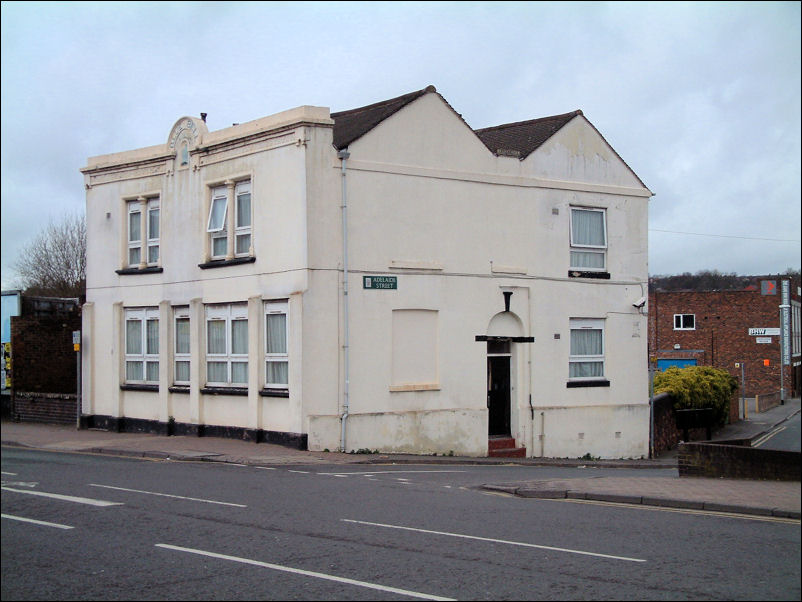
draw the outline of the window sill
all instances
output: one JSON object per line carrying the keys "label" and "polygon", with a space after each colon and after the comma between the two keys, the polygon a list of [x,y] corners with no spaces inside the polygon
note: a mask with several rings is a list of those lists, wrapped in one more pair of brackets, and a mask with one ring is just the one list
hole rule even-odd
{"label": "window sill", "polygon": [[134,275],[149,274],[162,273],[164,268],[156,266],[150,266],[152,267],[140,268],[126,268],[115,270],[118,275]]}
{"label": "window sill", "polygon": [[159,392],[159,385],[155,384],[120,384],[120,390],[129,391],[138,391]]}
{"label": "window sill", "polygon": [[287,398],[289,397],[289,393],[288,389],[263,388],[259,391],[259,395],[263,397],[270,397]]}
{"label": "window sill", "polygon": [[610,279],[610,273],[605,271],[591,271],[573,270],[569,270],[568,275],[569,278],[578,278],[601,279]]}
{"label": "window sill", "polygon": [[204,387],[200,389],[201,394],[220,395],[231,395],[248,396],[248,389],[240,387]]}
{"label": "window sill", "polygon": [[256,259],[253,255],[249,257],[240,257],[231,259],[213,260],[197,265],[202,269],[210,269],[250,263],[254,263]]}
{"label": "window sill", "polygon": [[168,387],[168,391],[172,393],[189,394],[190,392],[190,387],[187,385],[175,385]]}
{"label": "window sill", "polygon": [[390,385],[389,392],[423,391],[436,391],[441,389],[439,383],[421,383],[418,384]]}
{"label": "window sill", "polygon": [[569,381],[565,384],[567,388],[573,388],[596,387],[610,387],[610,381],[605,379],[601,379],[599,380],[575,381]]}

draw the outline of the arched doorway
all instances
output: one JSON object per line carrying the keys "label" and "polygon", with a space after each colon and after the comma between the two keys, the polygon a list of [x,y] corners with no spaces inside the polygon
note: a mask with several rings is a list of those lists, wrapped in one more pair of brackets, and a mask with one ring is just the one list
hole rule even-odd
{"label": "arched doorway", "polygon": [[513,380],[516,374],[513,341],[521,339],[522,327],[520,319],[512,312],[506,311],[495,315],[490,321],[485,339],[487,346],[487,389],[488,433],[489,437],[509,437],[512,431],[511,427]]}

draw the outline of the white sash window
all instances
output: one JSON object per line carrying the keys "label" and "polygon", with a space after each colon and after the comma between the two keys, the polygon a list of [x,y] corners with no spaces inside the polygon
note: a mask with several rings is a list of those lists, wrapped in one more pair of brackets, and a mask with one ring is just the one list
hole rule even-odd
{"label": "white sash window", "polygon": [[125,382],[136,384],[158,384],[159,380],[159,312],[158,308],[125,309]]}
{"label": "white sash window", "polygon": [[248,379],[248,332],[247,303],[226,305],[210,305],[206,307],[206,346],[207,386],[224,386],[247,387]]}
{"label": "white sash window", "polygon": [[606,222],[606,213],[604,209],[577,208],[571,208],[570,229],[570,268],[575,269],[594,271],[602,271],[606,269],[606,253],[607,245]]}
{"label": "white sash window", "polygon": [[265,388],[277,388],[284,389],[288,388],[288,344],[287,313],[288,305],[286,301],[280,302],[265,302],[265,365]]}

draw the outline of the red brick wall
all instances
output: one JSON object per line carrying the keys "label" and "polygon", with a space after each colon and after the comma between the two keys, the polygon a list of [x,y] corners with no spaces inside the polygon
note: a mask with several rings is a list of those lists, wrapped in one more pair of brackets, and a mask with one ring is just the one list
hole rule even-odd
{"label": "red brick wall", "polygon": [[[780,328],[779,311],[781,295],[762,295],[759,290],[709,291],[649,292],[649,343],[650,357],[660,359],[680,359],[695,358],[698,365],[707,365],[727,370],[741,382],[741,369],[734,366],[737,361],[744,364],[744,397],[750,397],[778,392],[780,388],[780,345],[778,336],[771,336],[771,344],[758,344],[755,337],[748,334],[748,328]],[[674,330],[674,314],[695,314],[695,330]],[[786,397],[798,396],[800,391],[792,391],[792,368],[786,366],[784,374]],[[800,300],[796,293],[798,283],[791,282],[792,299]],[[799,356],[794,356],[791,361],[799,361]],[[764,365],[764,359],[769,359],[769,366]]]}
{"label": "red brick wall", "polygon": [[21,393],[63,393],[75,394],[77,386],[77,360],[72,341],[72,332],[81,328],[80,310],[76,305],[69,311],[50,313],[36,310],[29,298],[23,297],[22,316],[11,317],[12,390],[14,395]]}
{"label": "red brick wall", "polygon": [[77,418],[77,398],[75,394],[33,393],[15,393],[14,402],[14,419],[23,422],[29,421],[36,422],[71,424],[76,424]]}

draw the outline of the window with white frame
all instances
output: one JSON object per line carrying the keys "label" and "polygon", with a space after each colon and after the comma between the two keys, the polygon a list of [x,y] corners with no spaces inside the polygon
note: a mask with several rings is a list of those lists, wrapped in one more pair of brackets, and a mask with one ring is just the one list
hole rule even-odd
{"label": "window with white frame", "polygon": [[674,314],[674,330],[695,330],[695,314]]}
{"label": "window with white frame", "polygon": [[188,307],[178,307],[174,309],[174,371],[173,380],[175,384],[182,385],[188,385],[190,381],[190,320]]}
{"label": "window with white frame", "polygon": [[[211,189],[211,196],[207,228],[210,238],[210,255],[212,259],[223,259],[231,257],[245,257],[252,254],[252,218],[251,185],[250,179],[231,184],[218,186]],[[229,187],[232,191],[233,211],[229,212]],[[230,213],[234,221],[229,228]],[[230,244],[232,251],[228,251]]]}
{"label": "window with white frame", "polygon": [[606,267],[607,236],[606,229],[606,211],[602,209],[572,207],[570,215],[570,268],[591,271],[604,271]]}
{"label": "window with white frame", "polygon": [[570,319],[570,345],[569,380],[596,380],[604,378],[604,319]]}
{"label": "window with white frame", "polygon": [[272,389],[288,389],[288,338],[287,325],[288,305],[286,301],[265,302],[265,388]]}
{"label": "window with white frame", "polygon": [[251,208],[251,185],[250,181],[238,182],[235,188],[236,215],[235,230],[235,257],[246,256],[251,253],[251,225],[252,221]]}
{"label": "window with white frame", "polygon": [[158,384],[159,380],[159,309],[155,308],[125,309],[125,382],[131,384]]}
{"label": "window with white frame", "polygon": [[142,265],[153,266],[157,265],[159,260],[160,238],[160,210],[159,197],[147,199],[139,199],[127,202],[127,261],[129,267],[138,267]]}
{"label": "window with white frame", "polygon": [[246,303],[224,305],[210,305],[206,307],[206,363],[207,371],[206,380],[208,386],[222,386],[247,387],[248,379],[248,324]]}

